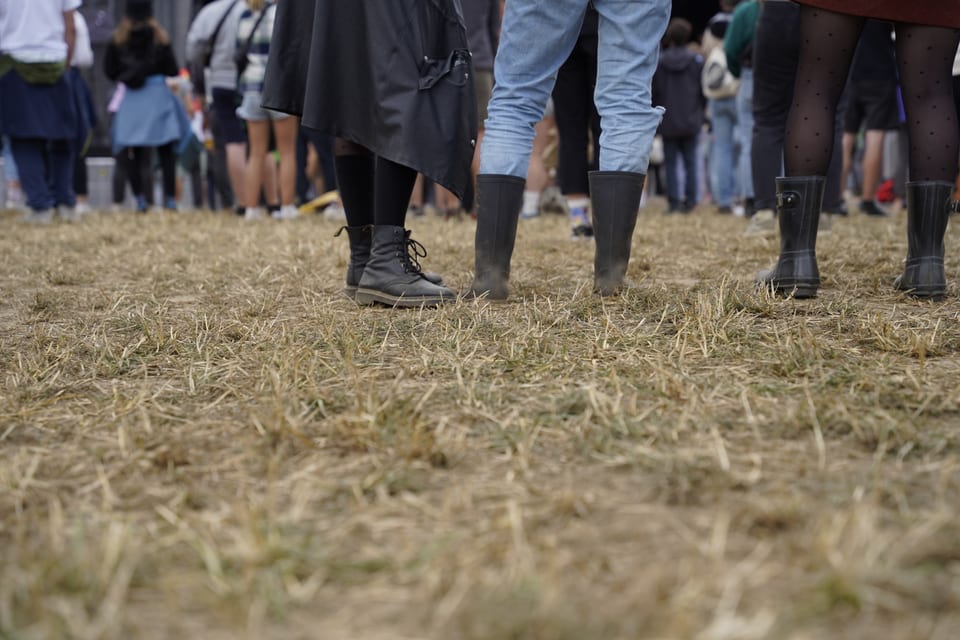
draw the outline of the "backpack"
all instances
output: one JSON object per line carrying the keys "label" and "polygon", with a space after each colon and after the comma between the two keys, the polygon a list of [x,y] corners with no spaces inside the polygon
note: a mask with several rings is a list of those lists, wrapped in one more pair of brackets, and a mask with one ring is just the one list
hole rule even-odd
{"label": "backpack", "polygon": [[725,53],[722,46],[716,46],[709,54],[704,64],[701,76],[701,84],[704,95],[710,99],[721,99],[736,96],[741,82],[729,72]]}

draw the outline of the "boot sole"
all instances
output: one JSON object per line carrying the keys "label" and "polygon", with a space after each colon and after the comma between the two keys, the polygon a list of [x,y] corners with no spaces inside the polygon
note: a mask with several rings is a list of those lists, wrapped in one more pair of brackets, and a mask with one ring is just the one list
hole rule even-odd
{"label": "boot sole", "polygon": [[343,295],[352,300],[356,301],[356,296],[358,288],[357,286],[346,286],[342,291]]}
{"label": "boot sole", "polygon": [[455,296],[428,296],[414,297],[394,296],[375,290],[361,288],[357,288],[354,299],[358,304],[365,305],[371,305],[378,304],[391,307],[409,308],[430,307],[438,306],[455,300]]}
{"label": "boot sole", "polygon": [[911,297],[929,300],[943,300],[946,296],[946,287],[937,285],[921,285],[912,287],[897,287],[898,290]]}
{"label": "boot sole", "polygon": [[818,284],[798,282],[793,283],[789,283],[781,281],[777,282],[768,282],[760,281],[756,284],[762,288],[773,291],[778,296],[797,299],[811,299],[817,297],[820,285]]}

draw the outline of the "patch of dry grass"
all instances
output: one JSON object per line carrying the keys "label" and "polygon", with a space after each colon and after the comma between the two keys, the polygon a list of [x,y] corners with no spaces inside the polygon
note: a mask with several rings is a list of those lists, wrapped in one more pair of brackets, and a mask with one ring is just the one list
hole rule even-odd
{"label": "patch of dry grass", "polygon": [[[904,220],[841,219],[819,245],[825,288],[814,302],[779,301],[753,289],[750,278],[776,254],[776,240],[740,238],[743,221],[710,213],[668,218],[647,210],[638,226],[631,276],[636,287],[615,301],[590,294],[592,246],[568,241],[564,220],[545,218],[521,224],[510,304],[464,303],[424,312],[361,308],[338,296],[348,248],[323,219],[251,224],[215,214],[99,216],[78,225],[31,228],[0,218],[0,638],[286,638],[524,640],[604,638],[782,639],[851,638],[955,638],[960,627],[960,316],[958,260],[948,259],[951,298],[940,305],[911,301],[889,287],[905,251]],[[432,253],[426,263],[457,287],[467,286],[472,268],[472,223],[419,219],[410,222]],[[947,245],[955,256],[960,238],[952,228]]]}

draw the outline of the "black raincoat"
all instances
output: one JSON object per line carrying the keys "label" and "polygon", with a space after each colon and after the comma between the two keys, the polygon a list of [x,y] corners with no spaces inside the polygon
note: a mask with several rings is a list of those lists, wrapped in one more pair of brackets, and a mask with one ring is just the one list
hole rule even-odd
{"label": "black raincoat", "polygon": [[277,3],[276,23],[270,49],[263,100],[265,107],[301,116],[303,125],[354,142],[389,160],[413,168],[462,197],[468,183],[477,134],[476,104],[470,56],[459,0],[283,0]]}

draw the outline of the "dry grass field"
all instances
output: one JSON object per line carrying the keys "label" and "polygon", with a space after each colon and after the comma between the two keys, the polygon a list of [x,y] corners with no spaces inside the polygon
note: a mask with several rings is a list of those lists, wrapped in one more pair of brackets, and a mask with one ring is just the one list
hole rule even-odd
{"label": "dry grass field", "polygon": [[[960,636],[960,236],[955,223],[948,237],[950,296],[944,303],[918,303],[890,289],[905,252],[904,219],[841,218],[819,244],[825,289],[814,301],[777,300],[752,288],[752,276],[776,255],[776,240],[740,237],[745,221],[702,210],[686,218],[645,211],[636,231],[631,291],[604,301],[590,294],[592,245],[568,240],[565,220],[548,216],[521,224],[510,303],[464,302],[433,311],[360,308],[339,295],[348,244],[324,218],[246,223],[231,216],[199,213],[94,216],[75,226],[27,227],[8,214],[0,219],[0,639],[116,639],[573,640],[648,638],[709,640],[956,639]],[[458,289],[470,283],[473,222],[418,218],[410,223],[431,253],[424,263]]]}

